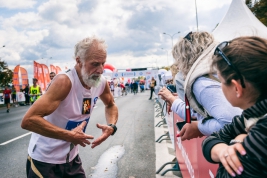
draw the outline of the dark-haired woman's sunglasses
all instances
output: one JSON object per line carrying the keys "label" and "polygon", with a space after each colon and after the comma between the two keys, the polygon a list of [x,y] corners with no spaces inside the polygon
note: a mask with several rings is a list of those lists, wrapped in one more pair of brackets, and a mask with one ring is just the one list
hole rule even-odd
{"label": "dark-haired woman's sunglasses", "polygon": [[223,52],[222,50],[227,46],[229,45],[229,42],[225,41],[225,42],[220,43],[216,48],[214,52],[214,55],[218,55],[216,56],[220,55],[227,63],[237,74],[240,80],[241,84],[242,87],[245,88],[245,85],[243,77],[239,71],[230,61]]}
{"label": "dark-haired woman's sunglasses", "polygon": [[183,38],[186,39],[191,43],[192,43],[192,37],[191,39],[192,32],[193,31],[190,32]]}

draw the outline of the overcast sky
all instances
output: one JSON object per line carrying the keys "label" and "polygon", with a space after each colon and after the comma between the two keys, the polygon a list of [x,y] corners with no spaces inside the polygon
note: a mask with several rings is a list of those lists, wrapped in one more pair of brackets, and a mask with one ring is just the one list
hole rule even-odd
{"label": "overcast sky", "polygon": [[[114,65],[118,69],[163,66],[171,65],[173,61],[171,56],[172,40],[171,36],[174,34],[172,43],[176,43],[178,39],[184,36],[190,31],[196,31],[196,15],[195,0],[89,0],[0,0],[0,57],[7,62],[9,68],[13,70],[15,66],[19,64],[28,70],[29,78],[32,78],[34,60],[40,63],[59,65],[63,70],[65,66],[70,67],[74,65],[73,53],[75,44],[82,39],[91,35],[95,35],[104,39],[108,45],[108,52],[107,63]],[[198,30],[211,32],[222,19],[226,13],[232,0],[196,0],[197,4],[198,18]],[[164,32],[170,35],[164,35],[163,32]]]}

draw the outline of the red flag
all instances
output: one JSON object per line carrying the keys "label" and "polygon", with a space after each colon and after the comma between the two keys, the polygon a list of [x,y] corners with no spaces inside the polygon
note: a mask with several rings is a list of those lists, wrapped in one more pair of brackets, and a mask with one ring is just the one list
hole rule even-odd
{"label": "red flag", "polygon": [[13,84],[17,92],[21,91],[20,90],[19,79],[19,71],[20,65],[18,65],[14,68],[13,77]]}
{"label": "red flag", "polygon": [[57,73],[56,67],[55,66],[50,64],[50,72],[53,72],[57,74],[56,71]]}
{"label": "red flag", "polygon": [[34,78],[37,78],[39,86],[40,86],[42,91],[46,90],[45,89],[44,78],[44,74],[42,66],[42,64],[40,64],[34,61]]}
{"label": "red flag", "polygon": [[45,64],[41,64],[42,66],[43,71],[44,75],[44,83],[45,88],[46,90],[47,86],[50,82],[49,70],[47,66]]}
{"label": "red flag", "polygon": [[57,70],[56,74],[57,74],[61,71],[62,71],[60,67],[58,66],[56,66],[56,72]]}
{"label": "red flag", "polygon": [[38,79],[38,65],[37,67],[38,63],[34,61],[34,78]]}
{"label": "red flag", "polygon": [[28,85],[29,81],[28,83],[28,74],[26,69],[22,67],[20,67],[21,76],[22,80],[22,87],[23,89],[27,86],[25,85]]}

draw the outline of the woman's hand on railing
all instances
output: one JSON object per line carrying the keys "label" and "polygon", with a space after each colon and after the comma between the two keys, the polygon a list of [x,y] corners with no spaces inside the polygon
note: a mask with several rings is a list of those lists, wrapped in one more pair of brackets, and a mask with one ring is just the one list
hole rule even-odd
{"label": "woman's hand on railing", "polygon": [[177,94],[178,93],[172,93],[165,87],[164,87],[159,91],[158,95],[165,101],[169,103],[170,103],[170,105],[177,99],[179,98]]}
{"label": "woman's hand on railing", "polygon": [[199,131],[198,126],[198,121],[194,121],[190,123],[186,123],[183,127],[181,131],[179,132],[178,136],[182,138],[181,139],[182,141],[200,137],[205,136]]}

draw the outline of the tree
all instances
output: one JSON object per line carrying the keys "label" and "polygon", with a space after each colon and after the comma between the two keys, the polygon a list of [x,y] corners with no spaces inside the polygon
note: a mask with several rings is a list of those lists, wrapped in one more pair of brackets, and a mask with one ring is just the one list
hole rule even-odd
{"label": "tree", "polygon": [[246,2],[245,0],[246,4],[250,10],[253,6],[252,3],[252,0],[246,0]]}
{"label": "tree", "polygon": [[253,4],[252,0],[246,0],[246,3],[248,7],[259,20],[266,26],[267,26],[267,0],[255,0]]}
{"label": "tree", "polygon": [[5,86],[11,83],[12,83],[13,73],[9,68],[8,70],[8,66],[7,63],[0,58],[0,86],[4,87]]}

